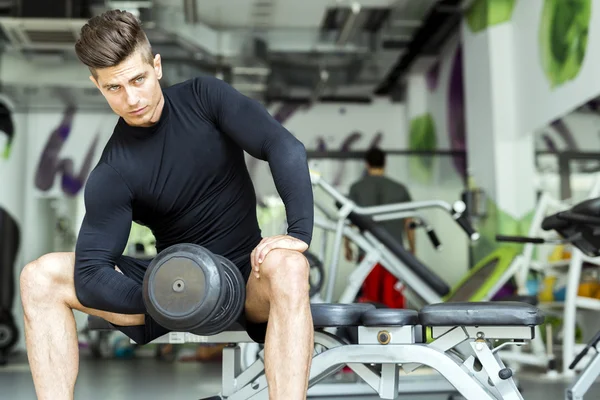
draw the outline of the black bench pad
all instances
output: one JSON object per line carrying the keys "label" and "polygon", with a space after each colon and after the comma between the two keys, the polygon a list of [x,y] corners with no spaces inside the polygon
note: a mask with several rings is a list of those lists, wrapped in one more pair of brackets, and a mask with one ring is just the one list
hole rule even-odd
{"label": "black bench pad", "polygon": [[364,313],[375,308],[374,304],[364,303],[341,304],[327,303],[319,303],[315,304],[311,304],[311,310],[314,328],[339,327],[356,326],[361,325],[361,318]]}
{"label": "black bench pad", "polygon": [[[355,326],[361,325],[362,321],[361,318],[364,313],[375,308],[374,304],[364,303],[341,304],[325,303],[320,304],[311,304],[311,309],[313,320],[314,328]],[[110,323],[100,317],[92,316],[88,316],[88,328],[91,330],[117,330]],[[228,331],[245,330],[241,325],[235,323],[226,330]]]}
{"label": "black bench pad", "polygon": [[416,310],[406,309],[378,308],[378,309],[370,310],[362,314],[362,324],[365,326],[404,326],[417,325],[419,322],[419,315]]}
{"label": "black bench pad", "polygon": [[429,305],[422,308],[419,313],[419,318],[422,325],[427,326],[536,326],[544,323],[544,314],[536,307],[529,304],[517,302],[503,301],[497,302],[471,302],[441,303]]}

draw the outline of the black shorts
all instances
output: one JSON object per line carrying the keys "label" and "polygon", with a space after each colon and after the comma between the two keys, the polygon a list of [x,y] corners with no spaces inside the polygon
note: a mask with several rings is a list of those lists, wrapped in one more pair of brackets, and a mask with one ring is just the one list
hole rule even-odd
{"label": "black shorts", "polygon": [[[122,332],[137,343],[148,343],[157,338],[170,332],[171,331],[161,326],[148,315],[146,314],[144,326],[120,326],[114,325],[116,329]],[[142,286],[146,270],[152,260],[150,259],[138,259],[127,256],[121,256],[117,263],[118,268],[122,271],[124,275],[134,280]],[[238,321],[246,330],[251,339],[259,343],[264,343],[266,333],[267,323],[254,323],[247,320],[243,312],[242,315]],[[250,255],[248,255],[246,261],[236,263],[246,282],[248,281],[251,273]]]}

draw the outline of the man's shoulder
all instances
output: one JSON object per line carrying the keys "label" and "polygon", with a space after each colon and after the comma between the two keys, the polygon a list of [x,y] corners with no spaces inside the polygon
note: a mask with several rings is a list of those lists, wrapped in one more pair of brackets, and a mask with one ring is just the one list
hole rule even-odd
{"label": "man's shoulder", "polygon": [[198,75],[180,82],[174,84],[164,89],[165,93],[171,96],[176,96],[190,93],[190,91],[197,93],[200,90],[205,88],[216,87],[219,85],[224,83],[223,81],[213,76]]}
{"label": "man's shoulder", "polygon": [[124,178],[123,172],[106,162],[100,161],[92,170],[89,175],[85,187],[85,194],[87,199],[93,198],[98,202],[105,201],[115,195],[125,193],[129,196],[132,192],[131,187]]}

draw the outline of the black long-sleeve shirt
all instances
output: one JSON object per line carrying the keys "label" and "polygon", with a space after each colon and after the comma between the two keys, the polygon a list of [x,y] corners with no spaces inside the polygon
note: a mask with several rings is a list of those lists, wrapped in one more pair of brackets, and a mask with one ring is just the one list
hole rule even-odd
{"label": "black long-sleeve shirt", "polygon": [[120,119],[85,187],[86,212],[77,241],[75,265],[75,288],[78,299],[86,307],[120,313],[145,313],[141,285],[113,270],[127,243],[132,221],[148,226],[154,234],[159,252],[171,245],[185,242],[198,244],[237,263],[247,262],[246,258],[261,238],[256,212],[255,191],[245,163],[244,151],[257,158],[268,162],[277,190],[285,205],[288,224],[288,234],[310,244],[313,225],[313,196],[304,146],[257,102],[241,94],[224,82],[212,77],[199,77],[175,85],[163,90],[165,101],[159,121],[151,127],[132,127]]}

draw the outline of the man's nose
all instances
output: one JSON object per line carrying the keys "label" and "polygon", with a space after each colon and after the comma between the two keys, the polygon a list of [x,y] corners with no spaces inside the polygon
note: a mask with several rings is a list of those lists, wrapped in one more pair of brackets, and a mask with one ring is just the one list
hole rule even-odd
{"label": "man's nose", "polygon": [[131,88],[128,88],[127,90],[126,88],[127,100],[128,105],[132,106],[136,105],[139,101],[139,97],[135,89]]}

